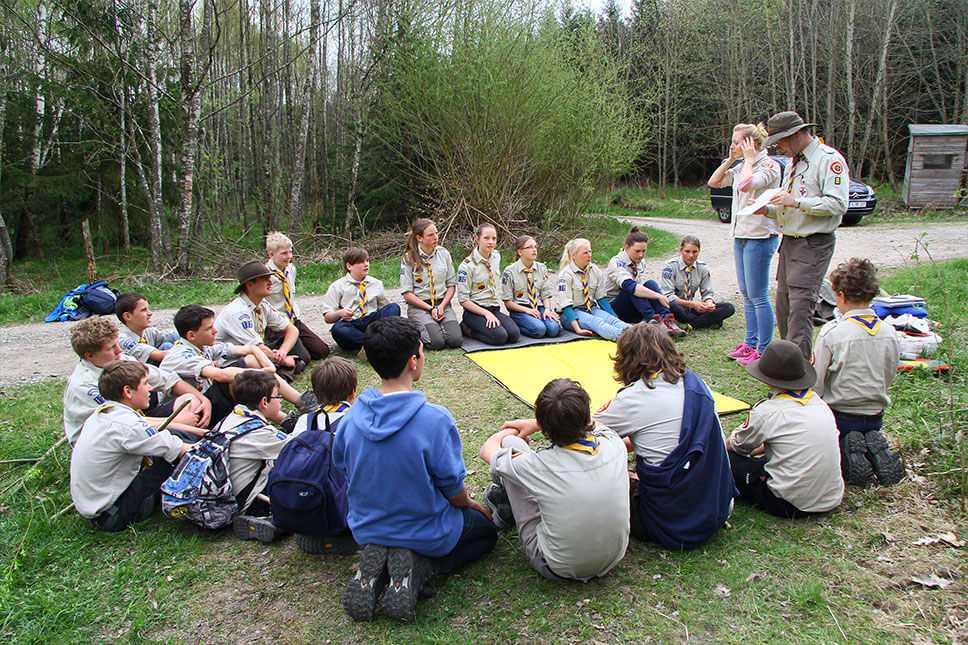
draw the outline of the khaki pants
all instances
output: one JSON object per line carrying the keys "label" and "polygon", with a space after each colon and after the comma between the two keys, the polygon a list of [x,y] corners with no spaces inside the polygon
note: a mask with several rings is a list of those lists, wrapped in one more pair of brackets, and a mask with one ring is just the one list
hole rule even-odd
{"label": "khaki pants", "polygon": [[778,326],[781,338],[797,344],[805,357],[809,359],[812,354],[813,326],[812,316],[821,283],[826,274],[835,246],[835,235],[831,233],[819,233],[800,238],[783,235],[779,250],[779,259],[777,275],[776,309]]}

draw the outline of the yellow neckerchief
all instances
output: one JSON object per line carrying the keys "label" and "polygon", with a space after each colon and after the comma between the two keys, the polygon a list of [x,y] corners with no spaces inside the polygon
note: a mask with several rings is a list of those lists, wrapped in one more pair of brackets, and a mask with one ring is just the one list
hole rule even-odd
{"label": "yellow neckerchief", "polygon": [[584,301],[583,305],[589,312],[592,310],[593,306],[590,296],[588,280],[588,267],[590,264],[583,270],[578,268],[575,264],[575,272],[579,275],[582,289],[582,294]]}
{"label": "yellow neckerchief", "polygon": [[491,261],[494,256],[495,250],[491,250],[491,254],[486,260],[480,252],[479,248],[475,248],[473,254],[477,256],[471,259],[485,266],[488,274],[488,282],[492,289],[496,289],[496,283],[493,270],[491,265]]}
{"label": "yellow neckerchief", "polygon": [[341,402],[333,404],[324,405],[322,408],[323,412],[327,413],[342,412],[348,409],[352,405],[345,401],[341,401]]}
{"label": "yellow neckerchief", "polygon": [[179,337],[173,344],[173,348],[176,347],[185,347],[190,348],[198,355],[204,355],[203,350],[194,345],[183,337]]}
{"label": "yellow neckerchief", "polygon": [[695,264],[691,265],[685,264],[685,261],[683,261],[684,266],[683,270],[685,274],[685,282],[686,292],[687,296],[691,298],[692,296],[689,291],[691,284],[691,274],[695,268]]}
{"label": "yellow neckerchief", "polygon": [[865,330],[869,335],[874,336],[878,333],[881,325],[881,321],[875,314],[862,314],[858,315],[846,316],[845,318],[853,322]]}
{"label": "yellow neckerchief", "polygon": [[592,433],[587,433],[584,439],[581,439],[573,443],[567,445],[561,446],[564,449],[587,453],[594,456],[598,454],[599,444],[597,439]]}
{"label": "yellow neckerchief", "polygon": [[430,291],[430,299],[432,308],[436,308],[436,298],[434,276],[432,264],[433,258],[436,251],[436,246],[430,255],[425,255],[420,249],[418,244],[417,250],[421,265],[425,268],[428,278],[428,287]]}
{"label": "yellow neckerchief", "polygon": [[363,280],[361,280],[357,287],[359,295],[359,310],[361,314],[361,317],[366,315],[367,307],[368,300],[367,299],[365,279]]}
{"label": "yellow neckerchief", "polygon": [[525,275],[527,282],[527,288],[528,298],[532,308],[537,309],[539,305],[538,301],[536,288],[533,275],[536,269],[535,263],[530,266],[532,267],[525,268],[522,263],[522,271]]}
{"label": "yellow neckerchief", "polygon": [[138,340],[138,344],[148,344],[148,342],[145,337],[144,335],[141,335]]}
{"label": "yellow neckerchief", "polygon": [[240,297],[244,300],[243,301],[253,308],[252,311],[256,334],[260,337],[263,337],[266,326],[265,316],[260,304],[256,306],[247,295],[243,293]]}
{"label": "yellow neckerchief", "polygon": [[101,404],[95,409],[95,413],[100,413],[108,410],[114,407],[115,403],[111,402],[106,402]]}
{"label": "yellow neckerchief", "polygon": [[290,320],[294,318],[294,308],[292,302],[290,288],[286,272],[276,268],[273,275],[280,280],[282,285],[282,294],[284,299],[285,309],[285,313]]}
{"label": "yellow neckerchief", "polygon": [[784,398],[793,400],[802,405],[806,405],[814,395],[814,391],[810,388],[798,390],[782,390],[776,394],[776,398]]}
{"label": "yellow neckerchief", "polygon": [[256,419],[266,422],[265,418],[259,412],[253,411],[242,405],[238,404],[233,408],[233,414],[244,417]]}
{"label": "yellow neckerchief", "polygon": [[623,250],[622,253],[625,257],[630,272],[632,276],[633,280],[637,280],[638,267],[639,263],[637,262],[632,262],[628,255],[626,251]]}

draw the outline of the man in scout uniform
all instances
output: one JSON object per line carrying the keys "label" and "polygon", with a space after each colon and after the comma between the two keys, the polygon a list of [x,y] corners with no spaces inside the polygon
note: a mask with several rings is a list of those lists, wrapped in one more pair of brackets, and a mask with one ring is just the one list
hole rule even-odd
{"label": "man in scout uniform", "polygon": [[150,326],[152,313],[145,297],[138,293],[125,293],[117,298],[115,313],[121,323],[119,341],[123,353],[132,357],[143,363],[151,362],[157,366],[164,358],[167,351],[178,335],[166,335],[157,328]]}
{"label": "man in scout uniform", "polygon": [[[722,321],[736,313],[734,306],[727,302],[716,302],[709,269],[705,262],[698,259],[701,246],[700,240],[696,236],[686,235],[680,243],[680,254],[668,261],[662,271],[661,282],[662,293],[668,298],[670,308],[679,322],[687,324],[696,329],[715,327],[722,327]],[[701,300],[694,300],[698,291]]]}
{"label": "man in scout uniform", "polygon": [[343,254],[343,264],[348,273],[332,283],[323,298],[324,321],[332,324],[331,333],[337,344],[345,350],[356,352],[362,349],[364,333],[368,325],[376,320],[391,316],[399,316],[401,312],[399,305],[387,299],[382,281],[369,275],[369,257],[366,249],[351,247]]}
{"label": "man in scout uniform", "polygon": [[838,151],[822,143],[806,129],[815,123],[807,123],[795,112],[789,111],[776,114],[769,118],[766,146],[776,145],[778,152],[793,159],[780,191],[773,197],[768,206],[756,213],[777,219],[783,236],[779,251],[776,300],[777,322],[781,337],[797,344],[806,358],[811,356],[813,324],[812,315],[818,292],[835,247],[835,232],[848,206],[849,175],[846,162]]}
{"label": "man in scout uniform", "polygon": [[262,262],[255,260],[247,262],[240,267],[237,275],[239,284],[235,291],[238,297],[221,310],[215,321],[218,341],[239,345],[254,345],[260,348],[280,370],[280,375],[289,380],[312,359],[299,340],[299,331],[289,319],[270,305],[267,299],[272,289],[271,272]]}
{"label": "man in scout uniform", "polygon": [[293,253],[293,244],[290,238],[277,230],[266,235],[266,247],[268,258],[266,266],[271,272],[272,292],[266,299],[275,309],[287,316],[299,332],[299,339],[313,360],[319,360],[329,355],[329,347],[317,334],[304,323],[300,317],[300,310],[295,298],[296,266],[292,263]]}

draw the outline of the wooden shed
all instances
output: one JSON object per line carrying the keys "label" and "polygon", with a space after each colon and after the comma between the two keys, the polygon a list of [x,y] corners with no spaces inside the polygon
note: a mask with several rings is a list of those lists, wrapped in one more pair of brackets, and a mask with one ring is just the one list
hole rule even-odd
{"label": "wooden shed", "polygon": [[959,205],[962,177],[966,163],[966,146],[968,142],[968,126],[951,124],[909,124],[910,137],[903,190],[903,198],[906,205],[912,207],[950,208]]}

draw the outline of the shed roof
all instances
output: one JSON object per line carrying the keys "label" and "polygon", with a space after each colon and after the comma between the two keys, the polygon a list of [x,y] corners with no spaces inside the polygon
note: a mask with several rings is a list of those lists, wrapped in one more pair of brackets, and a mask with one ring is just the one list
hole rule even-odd
{"label": "shed roof", "polygon": [[953,136],[964,135],[968,136],[968,125],[954,124],[909,124],[908,126],[911,136]]}

